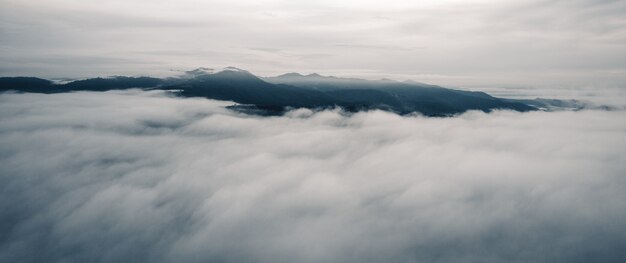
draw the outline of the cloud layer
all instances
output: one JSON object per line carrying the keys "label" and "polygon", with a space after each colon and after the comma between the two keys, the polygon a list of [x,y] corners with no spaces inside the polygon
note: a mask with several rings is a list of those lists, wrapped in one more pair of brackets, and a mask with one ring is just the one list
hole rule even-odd
{"label": "cloud layer", "polygon": [[348,116],[338,111],[313,112],[299,109],[283,117],[255,117],[230,112],[222,107],[230,103],[199,99],[172,98],[158,92],[118,91],[101,93],[39,94],[0,94],[0,262],[126,262],[466,262],[618,262],[626,256],[626,119],[625,111],[538,112],[526,113],[504,112],[484,113],[472,112],[453,118],[402,117],[378,111]]}
{"label": "cloud layer", "polygon": [[444,85],[473,85],[477,86],[510,84],[552,86],[598,84],[623,87],[626,77],[626,2],[606,0],[510,0],[506,1],[472,0],[372,1],[232,0],[110,0],[106,2],[90,0],[0,0],[0,75],[32,75],[48,77],[92,77],[100,75],[133,74],[171,74],[170,69],[187,70],[200,66],[219,67],[238,66],[262,75],[270,75],[294,71],[359,77],[409,79]]}

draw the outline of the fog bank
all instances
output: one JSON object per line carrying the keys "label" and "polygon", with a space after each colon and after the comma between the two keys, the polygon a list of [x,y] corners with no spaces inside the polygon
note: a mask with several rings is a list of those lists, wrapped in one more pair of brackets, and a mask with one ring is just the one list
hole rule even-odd
{"label": "fog bank", "polygon": [[282,117],[262,117],[245,115],[224,109],[228,102],[167,97],[163,92],[128,91],[86,92],[55,94],[0,94],[0,262],[430,262],[619,262],[626,257],[626,111],[537,112],[523,113],[500,111],[491,113],[471,112],[452,118],[403,117],[379,111],[347,115],[337,111],[296,110]]}

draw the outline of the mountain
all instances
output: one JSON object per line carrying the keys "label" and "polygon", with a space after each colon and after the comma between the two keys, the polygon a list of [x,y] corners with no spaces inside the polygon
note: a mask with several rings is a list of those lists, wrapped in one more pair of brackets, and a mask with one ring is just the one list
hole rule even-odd
{"label": "mountain", "polygon": [[82,80],[74,81],[60,86],[65,90],[71,91],[82,90],[103,91],[115,89],[144,88],[156,87],[161,84],[163,80],[157,78],[145,77],[129,77],[117,76],[110,78],[97,78]]}
{"label": "mountain", "polygon": [[402,114],[417,112],[430,116],[449,115],[463,112],[469,110],[476,110],[489,111],[495,109],[510,109],[520,111],[527,111],[537,109],[525,103],[492,97],[486,93],[449,89],[438,86],[409,81],[400,82],[387,79],[377,80],[368,80],[349,78],[328,77],[317,74],[304,75],[296,73],[288,73],[281,76],[265,78],[269,83],[291,85],[320,91],[334,98],[348,103],[348,106],[359,106],[390,110]]}
{"label": "mountain", "polygon": [[323,91],[330,90],[334,90],[338,88],[349,89],[375,89],[387,84],[394,83],[399,83],[392,80],[380,80],[374,81],[352,78],[341,78],[330,76],[323,76],[316,73],[305,75],[297,73],[287,73],[280,76],[263,78],[267,82],[275,84],[285,84],[300,87],[305,87]]}
{"label": "mountain", "polygon": [[53,82],[49,80],[42,79],[33,77],[0,77],[0,91],[14,90],[23,92],[46,93],[52,92],[53,88]]}
{"label": "mountain", "polygon": [[309,108],[330,107],[335,104],[333,99],[322,93],[317,91],[305,89],[301,89],[286,85],[274,84],[266,82],[247,71],[229,67],[222,71],[216,73],[203,75],[178,83],[171,85],[166,85],[160,88],[168,90],[178,90],[180,95],[188,97],[204,97],[214,99],[232,101],[243,104],[251,104],[266,109],[281,111],[289,107],[295,108],[304,107]]}
{"label": "mountain", "polygon": [[48,93],[56,93],[76,91],[103,91],[117,89],[142,88],[147,88],[156,87],[164,81],[158,78],[142,77],[127,77],[117,76],[108,78],[94,78],[90,79],[73,81],[65,84],[56,84],[48,80],[32,77],[0,77],[0,92],[3,91],[13,90],[23,92]]}
{"label": "mountain", "polygon": [[291,73],[269,78],[260,78],[247,71],[229,66],[223,70],[215,72],[211,69],[203,68],[186,72],[185,76],[163,79],[147,77],[123,77],[97,78],[75,81],[63,84],[56,84],[44,79],[24,77],[0,78],[0,91],[13,90],[23,92],[53,93],[79,91],[100,91],[135,88],[168,90],[184,97],[203,97],[213,99],[231,101],[240,104],[232,108],[248,112],[267,114],[279,114],[291,108],[302,108],[319,109],[340,107],[348,111],[356,111],[378,109],[403,114],[417,112],[429,116],[448,116],[471,110],[479,110],[487,112],[496,109],[506,109],[520,111],[537,110],[539,106],[564,104],[562,101],[554,100],[535,101],[531,100],[515,100],[492,97],[486,93],[456,90],[415,82],[399,82],[391,80],[367,80],[322,76],[318,74],[303,75],[298,73]]}

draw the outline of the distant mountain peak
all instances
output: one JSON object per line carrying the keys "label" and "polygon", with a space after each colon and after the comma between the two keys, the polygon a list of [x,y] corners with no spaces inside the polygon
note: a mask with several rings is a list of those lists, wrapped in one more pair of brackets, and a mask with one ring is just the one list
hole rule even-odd
{"label": "distant mountain peak", "polygon": [[303,77],[305,76],[301,74],[296,72],[290,72],[292,73],[287,73],[277,76],[278,77]]}
{"label": "distant mountain peak", "polygon": [[243,77],[254,78],[258,78],[258,77],[250,72],[243,69],[238,68],[230,66],[224,68],[220,71],[212,74],[210,75],[219,76],[234,76]]}
{"label": "distant mountain peak", "polygon": [[213,75],[224,75],[220,73],[242,73],[239,75],[249,75],[254,76],[253,74],[245,70],[235,67],[229,66],[220,70],[216,70],[212,68],[204,67],[200,67],[192,70],[184,71],[185,75],[180,77],[185,78],[190,78],[203,77]]}
{"label": "distant mountain peak", "polygon": [[289,72],[291,73],[287,73],[273,77],[276,78],[325,78],[325,76],[323,76],[317,73],[313,73],[305,75],[295,72]]}
{"label": "distant mountain peak", "polygon": [[233,67],[227,67],[222,70],[208,75],[200,76],[199,80],[203,81],[207,79],[207,78],[216,80],[217,79],[231,81],[246,81],[250,83],[254,82],[258,84],[261,83],[265,83],[260,78],[253,74],[248,71],[239,68]]}

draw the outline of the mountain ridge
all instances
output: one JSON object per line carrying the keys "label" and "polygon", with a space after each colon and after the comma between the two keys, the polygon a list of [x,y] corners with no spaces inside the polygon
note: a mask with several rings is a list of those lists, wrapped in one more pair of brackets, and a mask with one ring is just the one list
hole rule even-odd
{"label": "mountain ridge", "polygon": [[417,112],[427,116],[449,116],[462,113],[469,110],[478,110],[486,112],[498,109],[505,109],[519,111],[532,111],[548,104],[570,106],[574,104],[555,100],[513,100],[494,97],[483,92],[457,90],[415,82],[402,82],[391,80],[368,80],[323,76],[315,73],[304,75],[294,72],[267,78],[261,78],[245,70],[233,67],[228,67],[223,70],[215,72],[207,67],[185,72],[186,76],[166,78],[138,77],[129,77],[119,76],[107,78],[94,78],[74,81],[62,84],[56,84],[48,80],[31,77],[0,77],[0,91],[14,90],[20,92],[57,93],[79,91],[101,91],[133,88],[166,90],[184,97],[202,97],[212,99],[231,101],[240,104],[231,108],[257,114],[277,115],[294,108],[322,109],[338,107],[351,112],[366,110],[384,110],[403,115]]}

